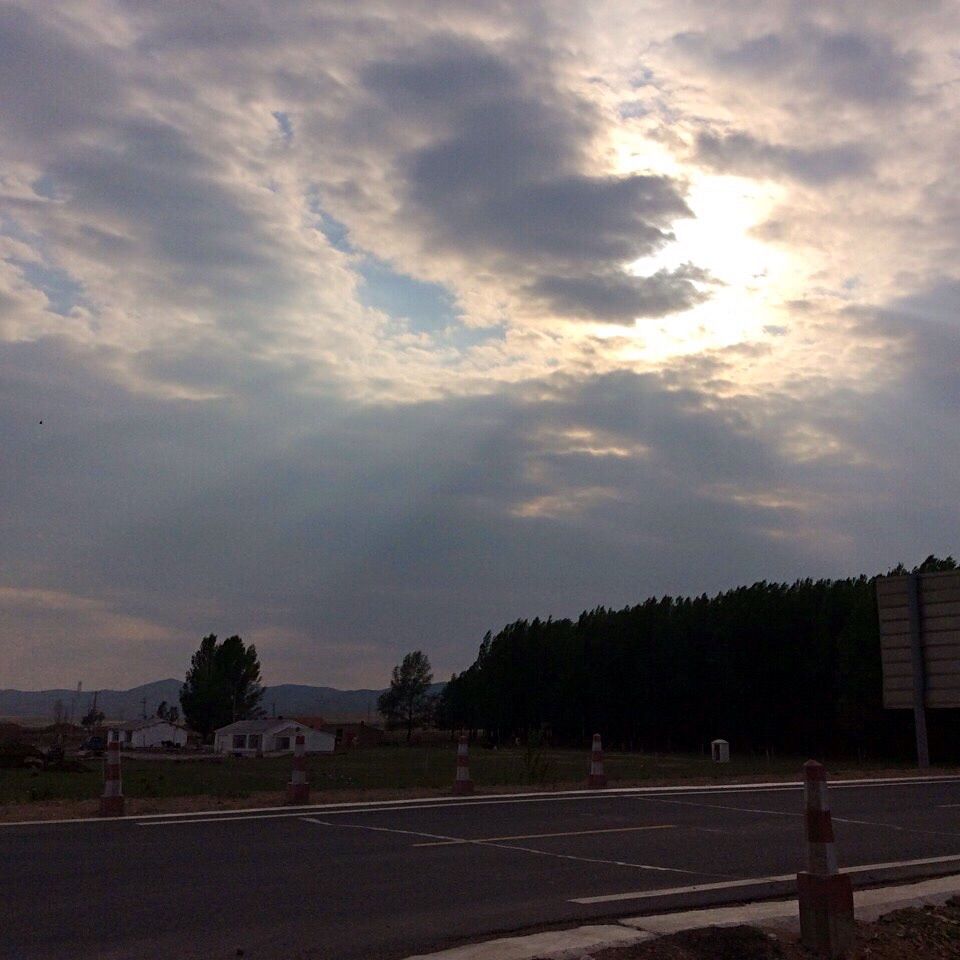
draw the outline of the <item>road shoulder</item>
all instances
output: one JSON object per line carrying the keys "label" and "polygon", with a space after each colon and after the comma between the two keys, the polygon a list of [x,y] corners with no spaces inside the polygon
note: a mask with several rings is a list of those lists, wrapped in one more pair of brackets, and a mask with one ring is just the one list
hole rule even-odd
{"label": "road shoulder", "polygon": [[[451,948],[432,954],[421,954],[407,960],[548,960],[562,960],[617,948],[609,956],[611,960],[620,956],[619,948],[631,947],[655,938],[701,929],[750,926],[769,931],[795,933],[799,928],[797,899],[785,899],[714,908],[688,910],[649,916],[625,917],[615,922],[495,939]],[[854,895],[855,911],[858,922],[869,923],[892,912],[912,908],[941,906],[960,894],[960,873],[917,882],[856,891]],[[627,950],[622,955],[627,960]]]}

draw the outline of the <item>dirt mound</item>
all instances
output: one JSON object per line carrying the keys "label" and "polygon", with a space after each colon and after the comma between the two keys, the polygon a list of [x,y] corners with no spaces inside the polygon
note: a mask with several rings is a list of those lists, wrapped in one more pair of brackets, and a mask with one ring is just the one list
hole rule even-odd
{"label": "dirt mound", "polygon": [[853,960],[897,960],[916,957],[922,960],[945,960],[949,958],[960,958],[960,897],[955,897],[942,906],[932,906],[899,910],[881,917],[876,923],[865,925],[861,928]]}
{"label": "dirt mound", "polygon": [[[856,945],[847,960],[960,960],[960,897],[955,897],[942,906],[902,909],[883,916],[874,923],[858,924]],[[698,929],[662,937],[626,948],[615,948],[595,953],[590,960],[812,960],[813,956],[798,943],[796,935],[783,932],[773,933],[745,926]]]}
{"label": "dirt mound", "polygon": [[682,932],[645,945],[659,950],[649,953],[649,960],[722,960],[782,960],[785,956],[781,943],[770,934],[752,927],[743,925],[734,927],[702,929]]}

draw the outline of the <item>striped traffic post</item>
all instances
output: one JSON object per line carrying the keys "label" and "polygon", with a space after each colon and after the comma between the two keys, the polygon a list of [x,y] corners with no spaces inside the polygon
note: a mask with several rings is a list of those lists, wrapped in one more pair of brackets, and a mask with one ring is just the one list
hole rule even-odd
{"label": "striped traffic post", "polygon": [[604,763],[601,738],[600,733],[593,734],[590,770],[587,780],[588,787],[595,788],[605,788],[607,785],[607,779],[604,769]]}
{"label": "striped traffic post", "polygon": [[119,732],[111,729],[108,733],[104,791],[100,799],[99,815],[103,817],[117,817],[124,816],[125,810],[124,798],[122,792],[120,748]]}
{"label": "striped traffic post", "polygon": [[805,819],[809,870],[798,874],[798,893],[802,944],[821,957],[843,958],[854,944],[855,927],[852,884],[849,875],[839,873],[830,809],[827,800],[827,781],[824,765],[810,759],[804,766]]}
{"label": "striped traffic post", "polygon": [[305,746],[305,736],[299,733],[295,735],[292,773],[291,779],[287,786],[287,803],[292,804],[301,804],[309,802],[309,784],[307,780]]}
{"label": "striped traffic post", "polygon": [[456,773],[453,788],[454,794],[460,795],[472,794],[474,789],[469,773],[468,750],[468,741],[466,736],[461,736],[458,743],[456,763]]}

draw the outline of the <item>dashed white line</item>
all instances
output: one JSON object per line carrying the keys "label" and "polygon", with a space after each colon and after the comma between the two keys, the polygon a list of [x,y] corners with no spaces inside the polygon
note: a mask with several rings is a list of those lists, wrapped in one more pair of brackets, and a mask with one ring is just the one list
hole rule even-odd
{"label": "dashed white line", "polygon": [[318,818],[302,817],[304,821],[337,828],[346,828],[407,835],[416,835],[433,840],[456,841],[469,845],[524,852],[549,858],[615,866],[659,872],[677,873],[695,876],[718,876],[725,877],[730,875],[698,870],[691,870],[654,865],[579,856],[546,851],[519,845],[479,839],[457,838],[414,831],[372,826],[367,824],[357,824],[323,821]]}
{"label": "dashed white line", "polygon": [[484,838],[477,838],[473,840],[464,840],[456,839],[414,844],[415,847],[429,847],[446,846],[473,842],[484,843],[550,838],[571,837],[590,835],[633,832],[670,829],[676,828],[671,824],[637,826],[593,829],[589,830],[557,832]]}

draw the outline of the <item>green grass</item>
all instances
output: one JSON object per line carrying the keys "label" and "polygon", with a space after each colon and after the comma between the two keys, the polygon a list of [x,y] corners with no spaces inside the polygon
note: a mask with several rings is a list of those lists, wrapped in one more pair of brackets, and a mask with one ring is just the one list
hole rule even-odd
{"label": "green grass", "polygon": [[[123,760],[123,790],[127,797],[162,798],[207,795],[224,799],[243,798],[258,792],[282,790],[290,775],[290,757],[191,761]],[[440,791],[451,788],[455,766],[454,745],[430,746],[391,746],[334,755],[308,757],[308,777],[314,791],[327,792],[416,788]],[[669,754],[606,754],[606,771],[611,782],[648,782],[693,780],[724,781],[742,777],[799,777],[802,758],[735,757],[728,765],[715,765],[705,756]],[[470,755],[470,772],[477,786],[548,786],[584,782],[589,764],[589,751],[565,750],[486,749],[473,746]],[[0,804],[96,798],[101,793],[103,782],[102,761],[88,761],[84,772],[70,773],[0,770]],[[881,764],[861,765],[861,769],[877,768]],[[886,761],[882,766],[888,769],[896,765]]]}

